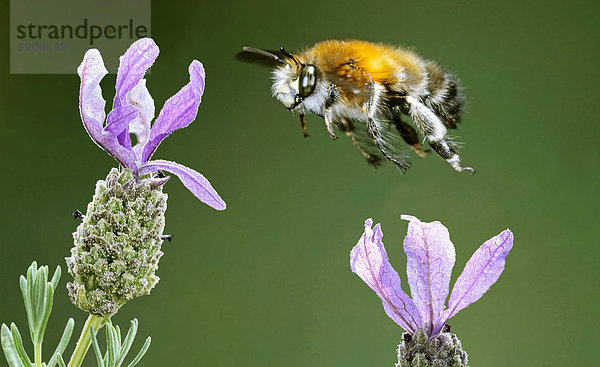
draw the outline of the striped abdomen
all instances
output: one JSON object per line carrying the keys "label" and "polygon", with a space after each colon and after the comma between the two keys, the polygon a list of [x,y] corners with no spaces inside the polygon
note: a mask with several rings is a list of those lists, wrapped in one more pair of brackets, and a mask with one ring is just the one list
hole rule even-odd
{"label": "striped abdomen", "polygon": [[428,61],[425,67],[427,72],[428,81],[427,84],[427,91],[421,97],[422,101],[437,114],[447,128],[456,128],[456,124],[460,122],[461,114],[464,103],[464,97],[461,89],[460,82],[457,77],[442,68],[434,62]]}

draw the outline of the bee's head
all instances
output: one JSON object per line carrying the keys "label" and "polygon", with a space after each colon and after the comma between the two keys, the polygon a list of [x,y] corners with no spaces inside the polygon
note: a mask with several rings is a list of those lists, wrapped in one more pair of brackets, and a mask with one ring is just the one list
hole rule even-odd
{"label": "bee's head", "polygon": [[317,70],[315,66],[310,64],[302,64],[296,67],[287,63],[286,65],[277,67],[273,72],[273,79],[272,94],[291,111],[299,105],[314,92],[317,82]]}
{"label": "bee's head", "polygon": [[294,109],[313,93],[317,84],[317,69],[314,65],[303,62],[293,55],[281,47],[279,51],[270,51],[248,47],[244,47],[242,52],[237,57],[243,61],[258,62],[274,67],[273,78],[272,94],[290,110]]}
{"label": "bee's head", "polygon": [[300,104],[314,92],[317,82],[317,68],[313,65],[301,61],[296,57],[285,50],[282,46],[279,50],[284,57],[285,65],[278,68],[274,71],[273,95],[278,99],[291,111]]}

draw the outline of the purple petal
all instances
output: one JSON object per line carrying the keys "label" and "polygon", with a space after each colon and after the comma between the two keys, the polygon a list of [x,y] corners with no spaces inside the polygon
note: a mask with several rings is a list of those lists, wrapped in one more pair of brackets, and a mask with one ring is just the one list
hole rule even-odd
{"label": "purple petal", "polygon": [[182,183],[200,200],[210,206],[218,210],[223,210],[227,207],[225,203],[213,188],[208,180],[202,175],[194,170],[174,162],[162,160],[155,160],[143,163],[140,167],[139,176],[162,170],[170,172],[178,176]]}
{"label": "purple petal", "polygon": [[410,221],[407,235],[404,240],[404,249],[407,256],[407,272],[412,298],[423,320],[423,325],[429,335],[433,335],[434,328],[439,321],[448,295],[451,272],[455,262],[455,250],[446,227],[439,222],[425,223],[413,216],[401,215],[402,219]]}
{"label": "purple petal", "polygon": [[116,136],[109,131],[105,131],[103,127],[105,116],[105,101],[102,96],[100,82],[107,73],[106,69],[99,51],[95,49],[92,49],[87,51],[82,62],[77,70],[81,80],[79,103],[80,113],[84,127],[93,141],[99,146],[111,155],[124,166],[130,169],[137,174],[137,169],[134,157],[133,152],[120,145]]}
{"label": "purple petal", "polygon": [[154,101],[151,96],[146,86],[146,79],[141,79],[139,83],[131,90],[127,97],[127,101],[129,105],[134,106],[140,111],[136,118],[129,123],[129,131],[137,136],[137,143],[133,148],[134,151],[137,157],[141,160],[142,151],[148,141],[149,137],[151,121],[153,120],[155,111]]}
{"label": "purple petal", "polygon": [[142,38],[133,43],[124,54],[120,58],[120,63],[117,75],[116,86],[116,92],[113,104],[113,109],[127,104],[127,95],[140,81],[159,55],[159,49],[152,39],[148,38]]}
{"label": "purple petal", "polygon": [[[118,109],[123,106],[127,105],[127,95],[138,84],[145,74],[147,70],[155,61],[159,53],[159,49],[152,39],[148,38],[142,38],[133,43],[124,54],[120,58],[120,63],[117,75],[116,84],[116,91],[113,103],[113,109]],[[121,144],[127,148],[131,148],[128,126],[128,123],[125,128],[118,137]],[[132,117],[127,123],[133,119]]]}
{"label": "purple petal", "polygon": [[103,128],[103,124],[105,119],[105,101],[102,96],[102,91],[100,85],[101,80],[108,72],[105,67],[101,55],[97,49],[90,49],[85,53],[84,58],[77,71],[81,79],[80,92],[80,105],[82,117],[85,117],[84,125],[94,125],[99,128]]}
{"label": "purple petal", "polygon": [[174,131],[187,126],[195,119],[204,89],[205,70],[199,61],[195,60],[189,65],[190,82],[185,86],[176,94],[166,101],[155,122],[151,129],[149,141],[144,148],[142,156],[142,162],[147,161],[151,156],[162,140]]}
{"label": "purple petal", "polygon": [[107,122],[105,130],[110,132],[116,136],[122,133],[128,126],[130,121],[135,118],[138,114],[138,110],[134,106],[128,105],[124,105],[124,106],[114,109],[110,112],[107,118]]}
{"label": "purple petal", "polygon": [[450,296],[448,304],[448,308],[444,313],[443,321],[439,328],[450,318],[464,308],[478,300],[498,279],[505,267],[505,259],[512,247],[513,243],[513,235],[510,230],[506,230],[485,242],[472,256],[467,263],[462,273],[457,280]]}
{"label": "purple petal", "polygon": [[379,297],[382,301],[386,314],[405,330],[413,334],[422,324],[419,313],[414,303],[402,289],[400,278],[389,262],[387,254],[382,241],[383,234],[379,223],[372,229],[372,219],[366,219],[364,232],[357,244],[352,250],[350,260],[352,271],[360,277]]}

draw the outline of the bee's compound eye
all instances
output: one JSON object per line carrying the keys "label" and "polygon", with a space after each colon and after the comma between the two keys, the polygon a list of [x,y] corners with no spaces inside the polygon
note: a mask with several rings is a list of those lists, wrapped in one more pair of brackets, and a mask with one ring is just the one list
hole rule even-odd
{"label": "bee's compound eye", "polygon": [[309,96],[314,91],[316,84],[316,69],[314,65],[309,64],[302,67],[300,71],[299,82],[298,80],[299,86],[299,93],[298,93],[300,97],[305,98]]}

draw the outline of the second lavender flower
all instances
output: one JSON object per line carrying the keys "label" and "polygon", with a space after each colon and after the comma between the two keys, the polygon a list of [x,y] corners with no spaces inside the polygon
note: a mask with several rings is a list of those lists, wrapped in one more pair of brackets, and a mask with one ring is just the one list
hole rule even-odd
{"label": "second lavender flower", "polygon": [[455,262],[455,248],[450,240],[448,230],[439,222],[426,223],[413,216],[403,215],[402,219],[410,221],[407,235],[404,241],[404,249],[407,256],[407,273],[412,299],[402,290],[400,277],[390,264],[382,240],[383,234],[379,223],[372,229],[373,221],[366,219],[364,232],[351,253],[351,269],[381,298],[386,314],[408,332],[399,347],[398,366],[468,366],[467,354],[463,351],[459,340],[445,328],[447,321],[462,309],[475,302],[495,283],[503,271],[506,257],[512,248],[513,236],[511,230],[506,230],[486,241],[471,257],[455,284],[445,309],[445,303],[448,296],[451,272]]}

